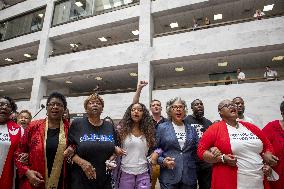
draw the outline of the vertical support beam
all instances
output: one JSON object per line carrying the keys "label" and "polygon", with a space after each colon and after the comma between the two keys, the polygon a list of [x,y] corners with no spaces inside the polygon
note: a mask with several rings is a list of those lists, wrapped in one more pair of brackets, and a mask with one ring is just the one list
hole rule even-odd
{"label": "vertical support beam", "polygon": [[141,98],[140,96],[140,102],[144,103],[149,109],[150,102],[152,97],[153,81],[153,72],[150,60],[151,60],[152,52],[153,52],[152,45],[152,40],[154,32],[154,26],[153,19],[151,13],[151,0],[140,0],[140,7],[139,28],[139,42],[141,46],[141,55],[139,59],[138,66],[138,81],[142,80],[146,80],[150,83],[142,90]]}
{"label": "vertical support beam", "polygon": [[31,95],[31,109],[34,114],[40,107],[40,103],[42,98],[46,95],[47,87],[47,81],[42,76],[41,70],[43,70],[50,53],[52,49],[52,43],[48,37],[53,15],[54,5],[54,0],[47,0],[47,4],[45,14],[41,35],[37,58],[36,69],[37,71],[33,80],[32,90]]}

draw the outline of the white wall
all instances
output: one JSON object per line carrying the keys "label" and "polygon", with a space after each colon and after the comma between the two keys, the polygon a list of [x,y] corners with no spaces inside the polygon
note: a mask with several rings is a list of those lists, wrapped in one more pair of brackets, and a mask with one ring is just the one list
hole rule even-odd
{"label": "white wall", "polygon": [[185,6],[207,1],[209,0],[175,0],[177,1],[169,0],[157,0],[152,2],[152,12],[154,13],[163,11],[176,8]]}
{"label": "white wall", "polygon": [[112,46],[95,49],[78,52],[59,56],[53,57],[48,58],[47,63],[42,71],[42,75],[45,76],[57,74],[64,73],[79,71],[115,66],[129,64],[138,62],[138,58],[141,54],[138,47],[140,43],[136,42],[131,42],[129,43],[121,44]]}
{"label": "white wall", "polygon": [[219,52],[239,49],[272,45],[280,44],[284,44],[284,16],[274,18],[254,21],[237,24],[229,25],[183,33],[179,34],[155,38],[153,40],[153,45],[154,51],[152,60],[157,60],[164,59],[187,56],[209,53]]}
{"label": "white wall", "polygon": [[[240,95],[245,101],[246,109],[245,114],[255,120],[257,125],[261,128],[271,121],[277,119],[282,119],[279,108],[284,96],[284,81],[272,81],[270,82],[265,82],[227,85],[217,86],[201,87],[177,89],[161,90],[157,90],[153,91],[153,99],[158,99],[162,102],[163,110],[162,114],[166,117],[165,109],[165,105],[168,100],[177,96],[180,97],[186,101],[189,109],[188,114],[191,114],[190,103],[195,99],[200,99],[203,101],[205,108],[205,117],[213,121],[220,119],[217,109],[219,102],[224,99],[231,99]],[[101,118],[108,116],[114,119],[121,119],[126,111],[127,107],[131,104],[134,93],[124,93],[101,95],[105,103],[105,107]],[[82,96],[80,97],[71,97],[67,98],[68,107],[71,113],[84,113],[85,111],[83,105],[86,96]],[[29,102],[25,101],[16,102],[19,107],[19,110],[29,108]],[[35,119],[44,118],[46,115],[45,108]],[[41,104],[46,104],[46,99],[42,99]]]}
{"label": "white wall", "polygon": [[31,62],[20,63],[22,64],[17,64],[9,66],[1,67],[0,82],[0,83],[5,82],[21,80],[30,79],[34,77],[36,61],[29,61]]}
{"label": "white wall", "polygon": [[245,102],[246,108],[245,114],[255,119],[259,127],[263,128],[262,127],[270,121],[277,119],[282,119],[281,115],[279,110],[280,104],[284,99],[284,81],[273,81],[269,82],[265,82],[238,84],[227,85],[217,86],[199,87],[191,88],[175,89],[163,90],[157,90],[153,91],[153,99],[158,99],[162,102],[163,110],[163,115],[165,115],[165,107],[166,103],[169,99],[177,96],[180,97],[186,101],[189,108],[189,114],[191,114],[190,103],[195,99],[200,99],[203,101],[205,108],[205,117],[213,121],[220,119],[217,109],[217,107],[220,101],[226,99],[231,99],[235,97],[239,96],[243,98]]}

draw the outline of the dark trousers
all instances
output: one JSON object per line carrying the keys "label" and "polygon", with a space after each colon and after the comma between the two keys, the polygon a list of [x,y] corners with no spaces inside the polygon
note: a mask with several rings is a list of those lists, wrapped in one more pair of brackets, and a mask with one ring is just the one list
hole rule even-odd
{"label": "dark trousers", "polygon": [[182,181],[178,182],[180,183],[173,184],[165,183],[160,182],[160,185],[161,189],[195,189],[198,187],[195,185],[189,185],[182,183]]}
{"label": "dark trousers", "polygon": [[198,166],[197,169],[197,177],[198,181],[199,189],[210,189],[211,187],[212,168],[213,167],[208,167]]}

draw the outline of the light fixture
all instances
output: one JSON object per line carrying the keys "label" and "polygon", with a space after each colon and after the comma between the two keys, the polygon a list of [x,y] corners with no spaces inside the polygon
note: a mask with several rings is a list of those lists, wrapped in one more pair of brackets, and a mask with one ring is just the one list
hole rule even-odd
{"label": "light fixture", "polygon": [[222,14],[218,14],[214,15],[214,20],[218,20],[222,19]]}
{"label": "light fixture", "polygon": [[220,67],[225,67],[229,64],[228,63],[227,61],[223,62],[219,62],[218,65]]}
{"label": "light fixture", "polygon": [[103,5],[104,9],[108,9],[112,8],[110,4],[105,4],[107,5]]}
{"label": "light fixture", "polygon": [[273,9],[274,5],[275,4],[270,4],[272,5],[268,5],[264,6],[263,10],[264,12],[267,11],[271,11]]}
{"label": "light fixture", "polygon": [[4,89],[0,89],[0,92],[4,92],[5,90]]}
{"label": "light fixture", "polygon": [[284,56],[276,56],[272,58],[272,61],[280,61],[284,59]]}
{"label": "light fixture", "polygon": [[94,78],[99,81],[103,79],[104,78],[98,76],[96,77]]}
{"label": "light fixture", "polygon": [[132,34],[136,36],[139,35],[139,30],[136,30],[132,31]]}
{"label": "light fixture", "polygon": [[124,4],[128,4],[133,2],[133,0],[124,0]]}
{"label": "light fixture", "polygon": [[42,18],[44,14],[42,13],[38,14],[39,17]]}
{"label": "light fixture", "polygon": [[170,27],[173,28],[179,27],[177,22],[174,22],[170,24]]}
{"label": "light fixture", "polygon": [[177,72],[181,72],[185,70],[184,69],[183,67],[175,67],[175,71]]}
{"label": "light fixture", "polygon": [[24,54],[25,57],[30,58],[31,58],[31,55],[26,53],[27,54]]}
{"label": "light fixture", "polygon": [[132,72],[128,74],[133,77],[137,77],[139,75],[135,72]]}
{"label": "light fixture", "polygon": [[20,87],[16,87],[20,90],[24,90],[26,88]]}
{"label": "light fixture", "polygon": [[114,7],[117,7],[122,5],[123,4],[119,1],[118,1],[114,3]]}
{"label": "light fixture", "polygon": [[74,43],[72,43],[69,45],[73,48],[78,47],[78,44]]}
{"label": "light fixture", "polygon": [[79,6],[77,7],[82,7],[83,6],[82,2],[78,1],[74,3],[76,4],[75,5]]}
{"label": "light fixture", "polygon": [[66,80],[65,83],[68,84],[72,84],[72,81],[68,80]]}
{"label": "light fixture", "polygon": [[105,42],[108,40],[104,37],[101,37],[97,39],[101,40],[99,41]]}
{"label": "light fixture", "polygon": [[14,61],[10,58],[5,58],[5,61],[12,62],[10,61]]}

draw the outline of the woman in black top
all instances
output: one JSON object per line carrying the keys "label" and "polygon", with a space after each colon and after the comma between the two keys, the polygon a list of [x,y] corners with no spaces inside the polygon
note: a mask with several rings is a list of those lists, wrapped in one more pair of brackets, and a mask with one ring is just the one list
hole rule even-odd
{"label": "woman in black top", "polygon": [[80,118],[73,121],[70,128],[68,140],[71,145],[75,146],[76,150],[76,155],[72,159],[73,162],[71,170],[71,189],[111,189],[111,181],[110,177],[106,172],[106,166],[105,162],[112,156],[115,151],[116,138],[113,126],[110,122],[102,120],[100,117],[104,107],[104,101],[100,96],[96,94],[92,94],[85,100],[84,105],[85,110],[87,113],[87,117]]}

